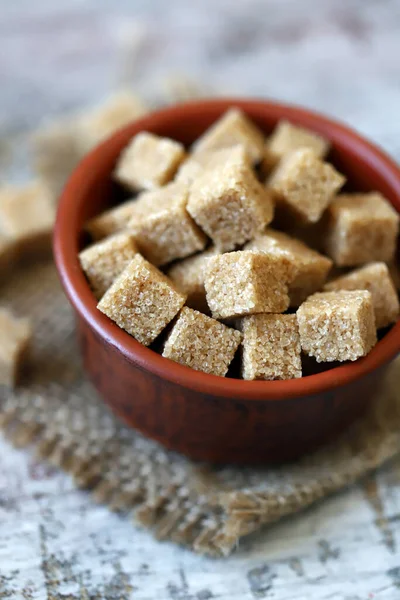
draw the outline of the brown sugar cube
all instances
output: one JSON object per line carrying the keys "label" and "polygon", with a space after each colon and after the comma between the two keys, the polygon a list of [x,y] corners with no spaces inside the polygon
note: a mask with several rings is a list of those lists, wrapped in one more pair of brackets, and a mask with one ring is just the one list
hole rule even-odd
{"label": "brown sugar cube", "polygon": [[274,167],[284,156],[293,151],[302,148],[310,148],[318,158],[324,158],[327,154],[330,147],[330,143],[327,139],[312,131],[293,124],[285,120],[280,120],[266,143],[265,152],[265,159],[266,163],[263,167]]}
{"label": "brown sugar cube", "polygon": [[135,210],[138,200],[134,199],[123,203],[122,204],[110,209],[91,219],[85,224],[85,229],[95,241],[97,241],[121,231],[126,228],[131,217]]}
{"label": "brown sugar cube", "polygon": [[183,293],[187,295],[187,299],[186,304],[190,307],[203,312],[208,312],[208,307],[206,299],[206,294],[204,285],[205,273],[205,267],[209,258],[219,253],[213,246],[205,251],[193,256],[184,259],[176,263],[169,269],[167,274],[175,284],[178,289]]}
{"label": "brown sugar cube", "polygon": [[246,165],[228,164],[205,173],[192,184],[189,193],[188,211],[196,222],[212,240],[218,249],[222,251],[229,251],[251,239],[263,230],[271,221],[273,217],[273,202],[271,196],[264,186],[258,182],[251,168]]}
{"label": "brown sugar cube", "polygon": [[146,191],[139,194],[132,208],[128,224],[129,228],[136,222],[143,218],[169,208],[173,206],[175,202],[179,199],[185,198],[187,204],[188,190],[187,185],[183,183],[174,181],[160,188],[150,191]]}
{"label": "brown sugar cube", "polygon": [[[183,258],[203,249],[206,245],[207,239],[190,216],[186,208],[188,201],[188,187],[184,184],[175,182],[170,185],[170,191],[173,187],[173,192],[168,203],[162,202],[158,208],[153,208],[148,214],[139,216],[135,214],[128,223],[128,228],[133,235],[140,251],[149,261],[156,265],[162,265],[179,258]],[[161,195],[166,192],[160,190]]]}
{"label": "brown sugar cube", "polygon": [[173,178],[178,167],[185,157],[185,150],[182,144],[168,138],[163,138],[148,132],[142,132],[133,137],[129,144],[122,152],[118,160],[114,174],[114,178],[120,183],[132,190],[151,189],[163,186]]}
{"label": "brown sugar cube", "polygon": [[284,233],[271,229],[267,229],[265,233],[259,236],[245,245],[243,250],[250,250],[286,256],[291,261],[295,275],[289,286],[290,305],[296,307],[300,305],[309,295],[321,289],[325,281],[332,266],[332,261],[328,258],[311,249],[304,243]]}
{"label": "brown sugar cube", "polygon": [[133,218],[137,219],[155,212],[162,208],[166,208],[173,200],[182,188],[182,184],[172,183],[152,191],[142,192],[134,199],[125,202],[118,206],[100,214],[86,223],[85,228],[90,234],[94,240],[98,240],[123,230],[127,228],[129,223]]}
{"label": "brown sugar cube", "polygon": [[378,192],[363,194],[342,194],[336,197],[329,208],[327,216],[327,228],[325,241],[327,254],[332,257],[338,266],[355,266],[374,261],[389,262],[394,256],[399,225],[399,216],[386,199]]}
{"label": "brown sugar cube", "polygon": [[356,291],[338,291],[319,293],[309,297],[297,310],[301,347],[305,353],[316,358],[317,362],[325,362],[355,360],[367,354],[377,342],[375,320],[371,292],[363,290]]}
{"label": "brown sugar cube", "polygon": [[138,251],[132,236],[129,233],[123,232],[105,239],[91,246],[80,252],[79,257],[80,263],[97,300],[101,298],[116,278],[126,267]]}
{"label": "brown sugar cube", "polygon": [[345,182],[345,177],[341,174],[330,164],[319,159],[310,148],[302,148],[292,152],[284,157],[272,174],[267,184],[274,194],[281,207],[289,213],[305,223],[314,223],[318,221],[335,195]]}
{"label": "brown sugar cube", "polygon": [[46,252],[51,248],[51,237],[55,216],[54,205],[48,188],[38,180],[24,186],[6,186],[0,189],[0,234],[14,244],[17,253],[28,257]]}
{"label": "brown sugar cube", "polygon": [[184,307],[170,334],[164,347],[163,356],[181,364],[206,373],[224,377],[239,345],[242,337],[240,332],[225,325],[195,310]]}
{"label": "brown sugar cube", "polygon": [[31,325],[29,319],[23,318],[17,318],[6,309],[0,307],[0,385],[5,385],[11,388],[16,384],[20,370],[24,360],[32,335]]}
{"label": "brown sugar cube", "polygon": [[231,147],[215,150],[198,152],[189,156],[181,165],[178,170],[176,175],[175,180],[189,184],[191,184],[206,171],[225,165],[226,163],[242,165],[240,164],[250,165],[250,160],[245,148],[243,145],[236,145]]}
{"label": "brown sugar cube", "polygon": [[172,282],[155,267],[143,258],[140,254],[136,254],[130,263],[103,296],[98,305],[98,309],[115,322],[118,326],[126,331],[141,343],[147,346],[155,339],[180,310],[185,302],[186,297],[177,290]]}
{"label": "brown sugar cube", "polygon": [[187,202],[188,196],[188,188],[186,184],[174,181],[162,187],[152,191],[146,191],[139,194],[132,208],[127,226],[131,228],[142,219],[149,216],[169,209],[175,206],[176,202],[183,199]]}
{"label": "brown sugar cube", "polygon": [[302,372],[300,340],[296,315],[266,314],[258,314],[244,317],[241,326],[243,334],[242,376],[246,380],[255,380],[259,379],[272,380],[283,380],[302,377]]}
{"label": "brown sugar cube", "polygon": [[205,267],[205,285],[207,302],[214,318],[224,319],[265,312],[270,313],[277,313],[284,312],[289,307],[288,284],[293,275],[291,262],[285,257],[272,254],[255,253],[250,251],[239,251],[210,257]]}
{"label": "brown sugar cube", "polygon": [[381,262],[375,262],[367,265],[338,278],[326,284],[324,288],[326,291],[345,290],[368,290],[371,294],[375,315],[376,327],[379,329],[387,326],[395,322],[399,315],[399,301],[396,290],[390,275],[389,270],[386,264]]}
{"label": "brown sugar cube", "polygon": [[239,144],[244,146],[248,155],[253,163],[257,163],[263,158],[264,150],[265,136],[245,114],[244,112],[237,108],[231,108],[217,121],[193,144],[192,148],[194,153],[230,147]]}

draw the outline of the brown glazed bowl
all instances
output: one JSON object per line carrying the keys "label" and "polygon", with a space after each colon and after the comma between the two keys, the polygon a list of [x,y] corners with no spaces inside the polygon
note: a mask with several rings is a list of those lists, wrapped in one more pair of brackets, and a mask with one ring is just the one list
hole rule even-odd
{"label": "brown glazed bowl", "polygon": [[87,374],[102,397],[126,423],[159,442],[194,459],[222,463],[267,463],[293,459],[332,438],[362,413],[371,401],[379,399],[380,385],[389,361],[400,351],[400,321],[391,329],[365,358],[299,379],[286,381],[246,381],[209,375],[172,362],[139,343],[96,309],[96,302],[78,262],[78,254],[83,242],[81,232],[85,221],[113,204],[117,192],[110,176],[118,156],[134,134],[146,130],[190,144],[231,106],[241,107],[265,133],[270,132],[278,120],[284,118],[322,134],[331,140],[333,147],[330,158],[348,177],[354,189],[381,191],[400,213],[400,170],[388,156],[350,129],[320,115],[300,108],[256,100],[216,99],[196,101],[171,107],[151,114],[123,128],[87,155],[72,175],[61,197],[55,230],[54,249],[58,271],[66,293],[75,311],[82,353]]}

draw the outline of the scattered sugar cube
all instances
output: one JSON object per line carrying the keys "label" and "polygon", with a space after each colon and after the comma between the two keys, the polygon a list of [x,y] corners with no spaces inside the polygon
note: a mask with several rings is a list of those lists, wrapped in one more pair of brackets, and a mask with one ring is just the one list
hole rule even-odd
{"label": "scattered sugar cube", "polygon": [[163,138],[148,132],[141,132],[132,138],[129,144],[122,152],[118,160],[114,174],[114,178],[120,183],[132,190],[151,189],[163,186],[173,178],[178,167],[185,157],[185,150],[182,144],[169,138]]}
{"label": "scattered sugar cube", "polygon": [[185,304],[186,296],[180,293],[171,281],[155,267],[143,258],[140,254],[136,254],[130,263],[103,296],[98,305],[98,309],[110,318],[120,327],[125,330],[138,341],[147,346],[155,339]]}
{"label": "scattered sugar cube", "polygon": [[187,185],[179,182],[174,181],[160,188],[158,188],[152,191],[146,191],[139,194],[129,219],[133,223],[143,218],[174,206],[174,203],[179,199],[186,198],[186,202],[187,204],[188,190]]}
{"label": "scattered sugar cube", "polygon": [[18,376],[31,340],[32,332],[30,321],[26,318],[17,318],[6,309],[0,307],[0,384],[12,387],[17,383]]}
{"label": "scattered sugar cube", "polygon": [[268,185],[273,192],[281,207],[297,218],[306,223],[314,223],[318,221],[338,190],[345,184],[345,177],[341,174],[330,164],[319,159],[312,149],[306,148],[301,148],[290,153],[283,158],[269,179]]}
{"label": "scattered sugar cube", "polygon": [[194,143],[192,148],[194,153],[230,147],[239,144],[244,146],[252,162],[257,163],[262,159],[264,152],[264,147],[265,139],[264,135],[252,121],[248,118],[244,112],[237,108],[231,108],[217,121]]}
{"label": "scattered sugar cube", "polygon": [[204,285],[205,271],[205,266],[209,258],[219,253],[216,248],[213,246],[205,251],[177,262],[169,269],[167,274],[175,284],[178,289],[183,293],[187,295],[187,299],[186,304],[191,307],[202,312],[208,312],[208,307],[206,299],[206,294]]}
{"label": "scattered sugar cube", "polygon": [[121,231],[127,228],[129,222],[133,214],[137,208],[138,199],[134,199],[125,202],[115,207],[110,209],[91,219],[85,224],[85,229],[91,236],[93,240],[97,241]]}
{"label": "scattered sugar cube", "polygon": [[385,327],[395,322],[399,315],[399,301],[396,290],[390,275],[389,270],[386,264],[382,262],[375,262],[367,265],[338,278],[326,284],[324,289],[327,291],[344,290],[366,290],[370,291],[375,314],[376,325],[378,329]]}
{"label": "scattered sugar cube", "polygon": [[78,121],[80,141],[81,146],[84,151],[88,151],[93,147],[105,139],[124,126],[145,114],[147,110],[141,99],[128,91],[122,91],[113,95],[102,104],[82,113]]}
{"label": "scattered sugar cube", "polygon": [[223,319],[264,312],[269,313],[277,313],[284,312],[289,307],[288,284],[293,275],[291,262],[283,255],[256,253],[249,251],[239,251],[210,257],[205,267],[205,285],[207,302],[214,318]]}
{"label": "scattered sugar cube", "polygon": [[193,369],[222,377],[226,375],[229,366],[241,341],[241,333],[234,329],[230,328],[210,317],[184,306],[170,334],[164,347],[163,356]]}
{"label": "scattered sugar cube", "polygon": [[296,315],[288,314],[257,314],[243,318],[241,325],[243,336],[242,377],[247,380],[263,379],[268,380],[283,380],[302,377],[302,373],[300,340]]}
{"label": "scattered sugar cube", "polygon": [[51,246],[51,236],[55,218],[55,210],[51,195],[47,187],[38,180],[24,186],[5,186],[0,189],[0,235],[13,243],[18,254],[29,257],[47,252]]}
{"label": "scattered sugar cube", "polygon": [[[153,205],[148,214],[134,215],[128,223],[128,228],[132,233],[141,253],[151,262],[156,265],[162,265],[176,259],[185,257],[204,249],[208,240],[192,219],[187,211],[188,195],[188,185],[176,182],[170,184],[166,193],[166,188],[153,192]],[[169,201],[164,201],[167,192]],[[160,203],[157,199],[162,198]]]}
{"label": "scattered sugar cube", "polygon": [[291,152],[303,148],[310,148],[318,158],[324,158],[328,153],[330,146],[330,142],[325,138],[315,132],[293,124],[285,120],[280,120],[266,143],[266,159],[269,165],[274,166],[286,155]]}
{"label": "scattered sugar cube", "polygon": [[235,164],[245,164],[250,166],[250,160],[245,147],[242,145],[236,145],[231,147],[213,150],[198,152],[189,156],[181,165],[178,170],[176,175],[175,180],[189,184],[191,184],[206,171],[225,165],[226,163]]}
{"label": "scattered sugar cube", "polygon": [[83,250],[79,255],[79,260],[96,298],[99,300],[111,285],[118,275],[120,275],[138,251],[135,243],[131,234],[124,232],[114,235]]}
{"label": "scattered sugar cube", "polygon": [[333,259],[338,266],[355,266],[374,261],[389,262],[394,256],[399,225],[399,216],[387,200],[378,191],[365,194],[342,194],[336,197],[329,208],[327,218],[328,222],[325,242],[327,252]]}
{"label": "scattered sugar cube", "polygon": [[227,164],[211,171],[198,178],[192,185],[189,192],[188,210],[193,218],[212,240],[220,251],[229,251],[251,239],[263,230],[271,221],[273,217],[273,202],[270,194],[263,185],[258,182],[251,168],[243,164]]}
{"label": "scattered sugar cube", "polygon": [[332,266],[332,261],[328,258],[311,249],[299,240],[279,231],[271,229],[267,229],[265,233],[257,237],[245,245],[243,250],[250,250],[286,256],[291,261],[295,275],[289,286],[290,305],[296,307],[300,305],[309,295],[321,289],[325,281]]}
{"label": "scattered sugar cube", "polygon": [[355,360],[367,354],[377,342],[375,320],[371,293],[365,290],[349,291],[345,290],[320,293],[312,295],[301,305],[297,311],[301,345],[303,351],[307,354],[316,358],[317,362],[325,362]]}

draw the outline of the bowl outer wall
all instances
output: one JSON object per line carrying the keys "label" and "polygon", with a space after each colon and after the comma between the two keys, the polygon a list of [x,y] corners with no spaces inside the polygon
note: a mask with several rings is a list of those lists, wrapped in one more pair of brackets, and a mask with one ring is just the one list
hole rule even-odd
{"label": "bowl outer wall", "polygon": [[129,425],[173,450],[178,451],[195,460],[216,463],[254,464],[279,463],[297,458],[334,438],[366,410],[370,404],[378,395],[385,369],[382,367],[347,385],[322,393],[290,399],[280,402],[265,402],[211,395],[191,390],[153,374],[124,358],[116,347],[111,346],[79,317],[78,328],[85,368],[94,385],[116,414]]}

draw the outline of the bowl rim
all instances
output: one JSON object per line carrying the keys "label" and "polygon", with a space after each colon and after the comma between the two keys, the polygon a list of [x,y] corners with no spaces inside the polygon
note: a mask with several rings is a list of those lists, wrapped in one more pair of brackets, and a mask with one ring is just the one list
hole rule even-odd
{"label": "bowl rim", "polygon": [[352,382],[380,367],[395,357],[400,351],[400,321],[381,339],[367,356],[320,373],[283,381],[250,381],[220,377],[195,370],[167,359],[139,343],[96,308],[97,304],[79,264],[76,237],[69,233],[74,230],[77,208],[96,180],[96,175],[113,152],[118,155],[122,140],[144,130],[152,130],[163,124],[182,118],[183,111],[186,118],[195,118],[200,113],[213,113],[217,110],[222,113],[230,107],[235,106],[247,112],[262,111],[277,119],[286,118],[322,133],[326,132],[331,139],[339,138],[347,143],[361,160],[373,165],[394,191],[396,201],[394,208],[400,213],[400,168],[386,153],[344,124],[315,112],[297,106],[260,99],[228,98],[213,99],[204,99],[177,104],[148,114],[122,128],[86,155],[72,173],[60,197],[54,233],[54,256],[60,279],[69,300],[81,318],[108,344],[114,347],[125,359],[165,380],[202,393],[237,399],[275,401],[323,393]]}

